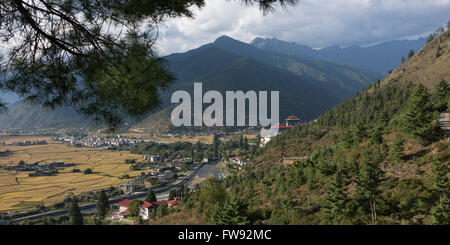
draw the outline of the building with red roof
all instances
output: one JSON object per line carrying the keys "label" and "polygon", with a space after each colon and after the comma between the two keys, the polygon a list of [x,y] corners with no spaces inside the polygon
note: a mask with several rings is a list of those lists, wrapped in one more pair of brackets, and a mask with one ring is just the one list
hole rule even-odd
{"label": "building with red roof", "polygon": [[[279,124],[273,126],[270,128],[277,129],[278,129],[278,134],[280,134],[289,129],[295,127],[299,125],[301,125],[300,120],[300,119],[293,115],[291,115],[286,119],[284,124],[279,123]],[[263,146],[267,144],[271,139],[271,138],[275,136],[267,136],[261,138],[261,144],[259,145]]]}
{"label": "building with red roof", "polygon": [[[175,206],[180,204],[180,197],[176,197],[172,200],[168,201],[158,201],[150,203],[146,201],[141,201],[140,211],[139,215],[145,220],[149,219],[150,217],[151,212],[153,208],[163,205],[167,205],[169,207]],[[125,199],[115,204],[119,209],[118,212],[114,213],[111,218],[113,220],[120,220],[127,216],[129,214],[128,212],[128,208],[132,201],[134,200]]]}

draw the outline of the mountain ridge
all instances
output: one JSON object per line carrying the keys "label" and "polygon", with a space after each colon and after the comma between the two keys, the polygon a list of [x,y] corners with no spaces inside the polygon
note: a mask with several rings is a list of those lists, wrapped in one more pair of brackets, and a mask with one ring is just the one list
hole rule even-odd
{"label": "mountain ridge", "polygon": [[410,49],[412,49],[416,52],[425,45],[426,39],[422,37],[415,40],[395,40],[381,43],[367,47],[363,47],[355,45],[345,48],[336,45],[316,50],[306,45],[298,44],[294,42],[288,42],[273,38],[256,38],[250,43],[254,46],[260,49],[268,50],[291,56],[325,60],[351,65],[362,68],[386,73],[391,70],[400,65],[402,55],[406,58]]}

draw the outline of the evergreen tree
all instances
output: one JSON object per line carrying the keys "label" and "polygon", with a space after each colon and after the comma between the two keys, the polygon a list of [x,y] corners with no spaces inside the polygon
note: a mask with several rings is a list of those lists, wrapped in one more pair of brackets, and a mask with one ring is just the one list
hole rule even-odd
{"label": "evergreen tree", "polygon": [[220,142],[220,140],[219,140],[217,135],[215,133],[213,136],[213,148],[214,158],[218,158],[218,154]]}
{"label": "evergreen tree", "polygon": [[249,149],[249,145],[247,137],[244,137],[243,148],[244,150],[248,150]]}
{"label": "evergreen tree", "polygon": [[223,203],[226,199],[226,193],[224,188],[222,184],[217,178],[213,177],[209,177],[204,181],[202,186],[200,189],[199,197],[199,201],[205,205],[212,205],[216,203]]}
{"label": "evergreen tree", "polygon": [[395,165],[401,162],[404,156],[404,139],[399,135],[397,135],[394,139],[391,149],[390,156],[391,161],[393,165]]}
{"label": "evergreen tree", "polygon": [[412,57],[413,57],[415,53],[414,52],[411,48],[408,54],[408,60]]}
{"label": "evergreen tree", "polygon": [[[2,62],[2,72],[9,73],[0,82],[0,87],[9,92],[15,92],[29,101],[51,109],[61,106],[75,107],[79,111],[118,128],[124,117],[140,117],[157,108],[161,102],[160,90],[168,87],[175,77],[168,69],[163,59],[158,56],[154,46],[158,37],[157,32],[153,32],[163,20],[182,17],[194,17],[193,8],[201,9],[206,5],[205,0],[174,0],[130,1],[42,0],[38,1],[9,0],[0,2],[0,33],[2,45],[8,47],[9,62]],[[264,13],[271,11],[279,4],[284,7],[296,5],[297,0],[241,0],[244,5],[257,4]],[[6,110],[4,104],[0,103],[0,109]]]}
{"label": "evergreen tree", "polygon": [[147,192],[145,200],[146,201],[150,203],[158,201],[157,200],[157,198],[152,188],[150,188]]}
{"label": "evergreen tree", "polygon": [[138,216],[140,212],[140,208],[142,204],[140,200],[133,200],[130,204],[128,208],[129,215],[133,217],[137,217]]}
{"label": "evergreen tree", "polygon": [[97,193],[97,201],[96,206],[97,214],[100,218],[104,219],[106,215],[109,210],[110,206],[109,205],[109,201],[105,191],[103,190]]}
{"label": "evergreen tree", "polygon": [[166,205],[162,205],[158,206],[158,208],[156,214],[157,217],[163,217],[167,215],[168,213],[168,206]]}
{"label": "evergreen tree", "polygon": [[239,138],[239,140],[238,144],[240,149],[244,149],[244,136],[241,134]]}
{"label": "evergreen tree", "polygon": [[449,190],[449,181],[447,175],[448,171],[448,163],[443,163],[439,158],[435,156],[433,159],[432,166],[431,186],[430,188],[432,199],[433,202],[437,202],[439,199],[441,195],[448,194]]}
{"label": "evergreen tree", "polygon": [[289,191],[286,196],[282,201],[282,207],[286,210],[287,216],[287,223],[289,224],[291,221],[291,209],[293,208],[294,204],[292,200],[292,196]]}
{"label": "evergreen tree", "polygon": [[450,96],[450,88],[445,80],[441,80],[436,89],[436,94],[439,108],[445,108],[447,102]]}
{"label": "evergreen tree", "polygon": [[430,96],[426,88],[422,84],[418,84],[414,90],[411,96],[408,101],[407,106],[405,113],[401,115],[402,120],[403,130],[407,133],[414,137],[418,137],[423,140],[427,140],[427,138],[430,134],[431,128],[431,124],[433,117],[432,111],[432,107],[430,101]]}
{"label": "evergreen tree", "polygon": [[171,189],[173,190],[170,190],[168,198],[168,200],[172,200],[178,195],[178,191],[175,189]]}
{"label": "evergreen tree", "polygon": [[438,225],[450,225],[450,202],[449,198],[447,194],[442,194],[439,199],[439,200],[436,205],[431,210],[432,220],[433,224]]}
{"label": "evergreen tree", "polygon": [[152,209],[150,214],[150,218],[152,219],[156,219],[158,211],[158,206],[153,208]]}
{"label": "evergreen tree", "polygon": [[405,60],[405,57],[403,55],[401,58],[401,64],[404,64]]}
{"label": "evergreen tree", "polygon": [[356,198],[364,204],[369,204],[371,214],[372,222],[374,225],[377,219],[376,205],[376,201],[380,192],[379,190],[379,186],[382,180],[384,174],[372,157],[367,148],[363,154],[361,165],[357,179]]}
{"label": "evergreen tree", "polygon": [[246,225],[250,224],[248,217],[248,204],[242,200],[236,197],[233,197],[227,201],[222,209],[218,208],[218,206],[213,207],[214,209],[214,214],[212,215],[211,222],[216,225]]}
{"label": "evergreen tree", "polygon": [[353,125],[351,132],[352,132],[352,137],[353,137],[352,141],[358,144],[362,142],[365,137],[366,137],[367,133],[366,131],[367,131],[366,127],[361,123],[357,123],[354,127]]}
{"label": "evergreen tree", "polygon": [[76,198],[72,198],[71,205],[70,210],[69,208],[70,224],[75,225],[83,225],[83,217],[82,217],[80,209],[76,200],[74,199]]}
{"label": "evergreen tree", "polygon": [[338,224],[344,219],[347,212],[346,204],[348,199],[346,192],[347,190],[344,182],[343,177],[340,171],[337,171],[336,175],[331,179],[326,188],[327,190],[327,194],[325,198],[325,202],[323,207],[324,211],[326,217],[331,223]]}

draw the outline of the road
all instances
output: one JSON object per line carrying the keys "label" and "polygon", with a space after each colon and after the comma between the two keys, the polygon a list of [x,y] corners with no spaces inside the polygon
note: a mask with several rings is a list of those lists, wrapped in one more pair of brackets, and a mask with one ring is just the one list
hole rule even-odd
{"label": "road", "polygon": [[[156,195],[158,200],[167,200],[170,190],[176,188],[182,184],[188,183],[186,184],[189,186],[191,182],[190,180],[197,176],[197,173],[204,175],[205,171],[201,169],[205,168],[210,169],[210,166],[215,166],[216,162],[211,164],[203,164],[199,166],[195,169],[191,171],[188,175],[175,181],[175,182],[163,187],[154,189]],[[25,220],[31,220],[49,216],[54,217],[60,216],[68,213],[68,208],[63,209],[51,211],[43,213],[27,216],[10,220],[11,223],[16,223]],[[144,198],[146,195],[146,191],[142,192],[138,192],[118,198],[110,198],[109,200],[110,204],[114,204],[119,202],[124,199],[129,199],[133,200],[140,199]],[[93,211],[96,207],[96,203],[90,203],[88,204],[80,205],[80,210],[84,213]],[[8,221],[0,220],[0,225],[9,223]]]}
{"label": "road", "polygon": [[445,131],[448,136],[450,136],[450,113],[448,112],[443,112],[445,113],[440,113],[440,127]]}

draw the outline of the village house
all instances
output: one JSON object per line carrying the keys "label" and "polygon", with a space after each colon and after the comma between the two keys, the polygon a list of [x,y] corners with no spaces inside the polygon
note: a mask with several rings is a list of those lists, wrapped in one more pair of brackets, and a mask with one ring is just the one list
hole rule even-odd
{"label": "village house", "polygon": [[233,157],[229,159],[229,161],[235,164],[242,166],[246,165],[248,163],[248,159],[245,160],[240,157]]}
{"label": "village house", "polygon": [[153,186],[158,182],[158,178],[153,176],[138,176],[134,178],[134,182],[136,186],[139,186],[148,188]]}
{"label": "village house", "polygon": [[171,170],[168,170],[164,171],[164,174],[166,179],[170,179],[174,177],[175,173]]}
{"label": "village house", "polygon": [[131,183],[123,183],[119,185],[119,189],[123,191],[124,195],[128,195],[133,193],[135,189],[135,184]]}
{"label": "village house", "polygon": [[145,160],[149,160],[151,163],[156,162],[160,160],[160,157],[158,156],[149,155],[145,155],[144,158]]}
{"label": "village house", "polygon": [[146,178],[144,182],[144,186],[147,188],[153,187],[154,185],[158,183],[158,178],[154,177],[150,177]]}
{"label": "village house", "polygon": [[[156,207],[163,205],[167,205],[169,208],[180,204],[180,197],[176,197],[172,200],[168,201],[158,201],[150,203],[146,201],[141,201],[141,204],[139,214],[140,217],[145,220],[148,220],[153,209]],[[127,216],[129,215],[129,214],[128,210],[129,206],[133,200],[132,200],[125,199],[115,204],[119,208],[118,212],[114,213],[111,218],[113,220],[121,220]]]}
{"label": "village house", "polygon": [[[278,135],[291,128],[292,128],[302,124],[300,124],[300,119],[296,117],[293,114],[286,119],[284,124],[280,124],[272,126],[272,128],[277,129],[278,129]],[[260,145],[263,146],[264,146],[275,136],[267,136],[265,137],[261,137],[261,141]]]}
{"label": "village house", "polygon": [[134,182],[136,186],[144,186],[145,182],[145,176],[138,176],[134,178]]}

